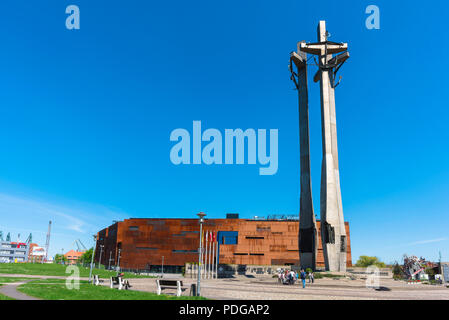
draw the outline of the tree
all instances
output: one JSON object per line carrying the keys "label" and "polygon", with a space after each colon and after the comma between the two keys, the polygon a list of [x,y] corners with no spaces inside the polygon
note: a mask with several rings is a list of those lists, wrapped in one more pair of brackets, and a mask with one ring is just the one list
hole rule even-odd
{"label": "tree", "polygon": [[424,272],[429,275],[429,277],[430,279],[434,278],[435,272],[433,268],[427,267]]}
{"label": "tree", "polygon": [[90,248],[90,249],[84,252],[80,258],[79,261],[81,264],[86,265],[91,263],[92,256],[93,252],[93,248]]}
{"label": "tree", "polygon": [[64,263],[64,264],[68,262],[67,256],[66,258],[64,255],[60,254],[56,254],[54,258],[54,263]]}
{"label": "tree", "polygon": [[365,268],[373,265],[380,268],[385,268],[385,263],[380,261],[378,257],[362,256],[360,256],[356,263],[356,267],[363,267]]}
{"label": "tree", "polygon": [[404,277],[404,273],[402,267],[398,264],[400,263],[396,262],[395,263],[392,269],[393,277],[395,279],[402,279]]}

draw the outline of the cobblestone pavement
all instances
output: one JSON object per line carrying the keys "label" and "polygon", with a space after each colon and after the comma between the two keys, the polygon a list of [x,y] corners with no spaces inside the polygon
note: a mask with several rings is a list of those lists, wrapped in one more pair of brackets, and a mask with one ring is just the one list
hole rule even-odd
{"label": "cobblestone pavement", "polygon": [[[395,281],[391,279],[380,280],[380,290],[376,290],[371,288],[366,288],[364,280],[356,280],[342,279],[338,280],[328,279],[317,279],[313,285],[308,283],[304,290],[298,283],[294,285],[290,286],[278,284],[276,279],[268,278],[242,278],[213,280],[209,279],[201,280],[201,295],[207,298],[221,300],[221,299],[256,300],[349,300],[377,300],[381,299],[394,300],[449,300],[449,288],[442,286],[427,285],[423,284],[415,285],[409,285],[402,281]],[[156,292],[156,283],[155,279],[129,279],[134,290],[138,290]],[[190,289],[190,284],[196,283],[196,279],[187,278],[183,280],[183,285],[188,289],[183,293],[188,296]]]}

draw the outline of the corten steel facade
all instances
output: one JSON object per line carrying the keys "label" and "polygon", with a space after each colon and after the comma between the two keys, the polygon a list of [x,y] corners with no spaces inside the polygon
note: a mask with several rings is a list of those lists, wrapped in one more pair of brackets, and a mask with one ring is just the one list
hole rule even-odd
{"label": "corten steel facade", "polygon": [[[120,249],[120,259],[119,266],[123,269],[149,270],[154,266],[161,266],[163,261],[164,266],[184,266],[185,263],[198,262],[199,232],[199,224],[198,219],[165,219],[131,218],[114,224],[98,232],[98,238],[94,261],[98,262],[100,258],[100,245],[104,245],[102,252],[101,263],[107,267],[118,265],[118,254]],[[219,244],[219,264],[262,265],[300,265],[299,257],[298,242],[299,221],[286,220],[282,221],[275,220],[217,219],[207,219],[203,224],[203,230],[217,232]],[[346,221],[345,225],[348,242],[347,249],[347,265],[352,266],[349,225]],[[324,267],[324,257],[320,239],[318,239],[317,267]],[[318,234],[320,236],[320,222],[317,222]]]}

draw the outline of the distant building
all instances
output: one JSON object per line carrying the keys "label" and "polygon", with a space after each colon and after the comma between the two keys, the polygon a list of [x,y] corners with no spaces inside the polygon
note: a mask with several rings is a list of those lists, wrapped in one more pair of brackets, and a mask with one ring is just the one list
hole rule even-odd
{"label": "distant building", "polygon": [[[177,272],[187,263],[198,262],[199,228],[198,219],[162,219],[132,218],[115,223],[99,232],[95,255],[95,261],[111,267],[119,265],[122,269],[145,270],[155,270],[159,268],[164,260],[164,270],[173,270]],[[228,215],[226,219],[206,219],[203,225],[203,232],[213,232],[218,243],[218,264],[253,265],[300,265],[298,241],[299,220],[291,217],[260,219],[239,219],[237,214]],[[324,256],[321,242],[320,225],[317,221],[318,235],[317,267],[324,267]],[[349,225],[346,221],[345,225],[347,241],[347,267],[352,266]]]}
{"label": "distant building", "polygon": [[0,241],[0,263],[23,263],[28,261],[29,250],[30,246],[26,243],[16,242],[4,241]]}
{"label": "distant building", "polygon": [[30,246],[28,257],[28,262],[33,263],[42,263],[45,258],[46,251],[44,247],[40,247],[40,246],[34,243],[31,243]]}
{"label": "distant building", "polygon": [[78,262],[78,261],[84,253],[84,251],[80,251],[70,250],[70,251],[64,254],[64,255],[67,259],[68,260],[68,264],[77,264]]}
{"label": "distant building", "polygon": [[443,263],[445,262],[441,263],[441,271],[445,282],[449,282],[449,262]]}

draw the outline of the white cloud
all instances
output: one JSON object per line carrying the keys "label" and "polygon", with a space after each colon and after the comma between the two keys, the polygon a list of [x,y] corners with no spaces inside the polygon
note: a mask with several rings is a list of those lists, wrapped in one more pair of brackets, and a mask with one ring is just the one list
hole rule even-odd
{"label": "white cloud", "polygon": [[80,238],[89,246],[92,241],[92,235],[111,224],[113,220],[121,220],[128,217],[128,215],[118,210],[99,205],[76,202],[68,200],[52,200],[34,197],[22,194],[14,195],[0,192],[0,228],[4,233],[4,238],[7,232],[11,232],[11,237],[14,239],[19,236],[15,232],[21,233],[20,239],[24,240],[29,233],[33,233],[33,242],[37,242],[43,245],[46,237],[48,222],[52,220],[52,228],[50,246],[50,253],[60,252],[61,248],[67,249],[73,246],[73,240]]}
{"label": "white cloud", "polygon": [[408,244],[409,245],[414,245],[425,244],[439,242],[448,240],[448,238],[439,238],[437,239],[425,240],[413,242]]}

